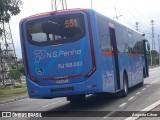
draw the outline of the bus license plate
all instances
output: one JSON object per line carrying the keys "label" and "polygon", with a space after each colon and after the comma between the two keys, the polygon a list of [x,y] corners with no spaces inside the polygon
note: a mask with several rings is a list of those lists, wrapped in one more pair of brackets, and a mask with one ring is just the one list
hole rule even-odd
{"label": "bus license plate", "polygon": [[67,78],[66,80],[56,80],[56,83],[59,84],[68,83],[69,82]]}

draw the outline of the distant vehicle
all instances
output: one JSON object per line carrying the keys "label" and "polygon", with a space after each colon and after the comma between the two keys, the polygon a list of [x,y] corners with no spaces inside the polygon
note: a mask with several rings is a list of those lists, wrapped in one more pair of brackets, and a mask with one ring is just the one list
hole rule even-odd
{"label": "distant vehicle", "polygon": [[53,11],[28,17],[20,21],[20,33],[22,50],[23,60],[25,68],[25,73],[29,96],[31,98],[46,98],[67,97],[68,100],[72,101],[83,100],[87,94],[102,93],[104,92],[109,93],[120,93],[121,96],[127,96],[128,88],[138,84],[143,85],[144,78],[149,75],[146,54],[147,49],[146,44],[146,40],[144,40],[144,34],[124,26],[107,17],[102,15],[91,9],[69,9],[71,10]]}

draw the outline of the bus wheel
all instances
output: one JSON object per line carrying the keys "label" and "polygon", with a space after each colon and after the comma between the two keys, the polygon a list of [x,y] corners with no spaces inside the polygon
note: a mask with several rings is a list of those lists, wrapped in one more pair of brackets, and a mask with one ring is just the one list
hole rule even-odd
{"label": "bus wheel", "polygon": [[85,95],[83,94],[81,95],[72,95],[67,97],[67,101],[70,101],[72,103],[84,103],[85,101]]}
{"label": "bus wheel", "polygon": [[146,75],[145,68],[143,68],[143,78],[146,78]]}
{"label": "bus wheel", "polygon": [[122,97],[126,97],[128,93],[128,84],[127,75],[125,73],[123,76],[123,90],[121,91],[121,95]]}
{"label": "bus wheel", "polygon": [[144,81],[143,81],[139,83],[139,87],[142,87],[144,85]]}

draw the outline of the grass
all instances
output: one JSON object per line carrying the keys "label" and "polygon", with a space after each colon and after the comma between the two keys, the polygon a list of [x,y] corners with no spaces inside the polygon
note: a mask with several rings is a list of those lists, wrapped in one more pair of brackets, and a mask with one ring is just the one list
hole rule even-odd
{"label": "grass", "polygon": [[26,84],[21,84],[23,85],[18,84],[18,85],[15,86],[22,86],[19,88],[0,88],[0,100],[1,100],[15,96],[21,95],[27,93],[27,91]]}

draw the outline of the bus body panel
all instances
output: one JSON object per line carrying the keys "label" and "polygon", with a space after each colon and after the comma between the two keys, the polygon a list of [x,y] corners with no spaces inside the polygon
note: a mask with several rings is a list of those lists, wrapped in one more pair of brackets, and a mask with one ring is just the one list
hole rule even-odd
{"label": "bus body panel", "polygon": [[[67,83],[79,82],[82,81],[87,80],[84,77],[91,68],[92,65],[90,61],[91,61],[91,56],[88,43],[86,43],[86,38],[82,39],[81,40],[66,46],[67,45],[62,45],[61,48],[52,46],[40,48],[38,49],[34,47],[33,48],[28,45],[28,48],[26,48],[31,50],[27,53],[30,57],[28,59],[33,62],[31,62],[29,63],[31,76],[37,79],[41,80],[39,84],[46,86],[46,85],[59,84],[55,81],[59,79],[55,77],[67,76],[73,76],[73,77],[77,75],[76,79],[72,80],[72,77],[71,78]],[[55,52],[57,57],[54,58],[53,54],[54,54]],[[57,55],[59,54],[60,56],[58,57]],[[71,54],[73,53],[74,55]]]}
{"label": "bus body panel", "polygon": [[[25,70],[28,91],[30,98],[48,98],[63,97],[73,95],[81,94],[102,93],[100,92],[116,93],[116,91],[123,89],[123,76],[125,71],[127,73],[128,83],[128,87],[131,87],[143,81],[143,68],[146,68],[144,59],[143,58],[143,54],[134,53],[134,47],[139,47],[139,43],[134,39],[142,40],[141,34],[130,29],[90,9],[74,10],[66,11],[58,13],[39,16],[22,20],[20,23],[20,33],[21,39],[22,53]],[[52,45],[43,45],[37,46],[28,41],[28,32],[25,27],[34,21],[49,18],[55,16],[68,16],[72,17],[72,14],[82,14],[84,19],[84,27],[85,35],[79,38],[75,41],[62,44]],[[115,36],[117,44],[117,55],[119,67],[119,79],[117,76],[117,64],[115,61],[115,53],[111,50],[113,50],[111,43],[111,35],[109,31],[110,24],[112,26],[115,32]],[[67,24],[68,27],[68,21]]]}
{"label": "bus body panel", "polygon": [[89,94],[93,93],[102,92],[101,87],[99,87],[99,83],[98,85],[96,80],[93,79],[97,78],[96,76],[98,75],[94,74],[93,75],[90,80],[89,78],[87,81],[85,81],[77,83],[67,84],[61,85],[57,85],[51,86],[53,85],[47,86],[40,86],[32,81],[28,78],[26,78],[27,80],[27,86],[29,86],[28,89],[29,97],[32,98],[48,98],[65,97],[70,95],[83,94]]}
{"label": "bus body panel", "polygon": [[[104,35],[102,36],[109,34],[109,32],[104,33],[104,31],[108,31],[107,24],[112,24],[115,30],[117,45],[117,47],[120,52],[118,52],[119,69],[120,73],[120,90],[124,89],[123,88],[123,75],[125,70],[127,72],[128,82],[128,87],[131,87],[141,82],[143,82],[143,66],[145,69],[145,61],[143,60],[142,59],[144,55],[143,53],[141,54],[137,53],[133,53],[129,51],[129,47],[133,47],[133,44],[135,48],[133,49],[140,49],[134,44],[138,41],[136,40],[143,42],[142,40],[143,40],[142,34],[141,34],[130,29],[122,25],[121,25],[114,21],[108,18],[101,15],[100,14],[97,18],[97,20],[99,19],[103,19],[103,21],[98,22],[100,23],[104,21],[106,21],[102,24],[106,27],[99,32],[102,34]],[[113,56],[112,54],[113,58],[112,60],[104,60],[103,64],[105,66],[109,64],[112,65],[113,63],[113,69],[110,69],[109,68],[110,73],[112,70],[114,71],[114,78],[115,90],[117,90],[117,82],[114,59],[114,54]],[[133,34],[131,38],[129,37],[131,33]],[[109,40],[111,38],[106,38],[106,40]],[[107,68],[104,68],[104,71],[108,69]],[[107,56],[108,59],[111,56]],[[102,51],[104,50],[101,47]]]}
{"label": "bus body panel", "polygon": [[[87,40],[89,39],[87,33],[84,37],[75,42],[68,43],[60,45],[51,45],[47,46],[39,47],[32,45],[27,41],[26,42],[26,47],[27,51],[28,61],[30,61],[28,64],[30,72],[30,76],[41,81],[38,84],[45,86],[55,84],[61,84],[61,83],[60,79],[63,77],[67,76],[71,77],[66,81],[66,83],[70,83],[83,81],[87,79],[83,77],[87,74],[92,67],[91,56],[90,48],[90,44]],[[75,75],[75,79],[73,81],[72,77],[74,77]],[[88,29],[86,26],[86,31],[88,31]],[[25,36],[25,39],[27,39],[27,36]]]}

